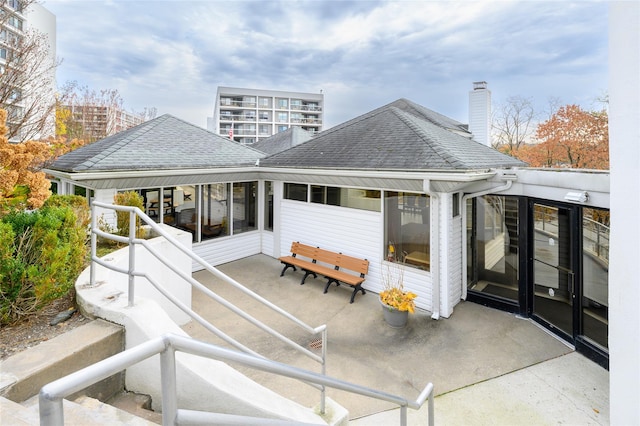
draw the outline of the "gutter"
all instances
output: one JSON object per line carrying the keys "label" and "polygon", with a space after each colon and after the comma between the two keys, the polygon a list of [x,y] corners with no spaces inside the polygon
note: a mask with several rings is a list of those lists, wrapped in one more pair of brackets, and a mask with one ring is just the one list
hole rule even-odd
{"label": "gutter", "polygon": [[467,295],[467,285],[466,281],[467,261],[467,229],[465,225],[467,222],[467,211],[464,207],[468,199],[474,198],[492,193],[495,193],[505,191],[511,188],[513,181],[517,180],[517,176],[514,174],[503,174],[501,178],[507,182],[505,184],[473,193],[463,195],[461,202],[462,224],[462,231],[461,235],[462,239],[462,262],[461,299],[466,301]]}

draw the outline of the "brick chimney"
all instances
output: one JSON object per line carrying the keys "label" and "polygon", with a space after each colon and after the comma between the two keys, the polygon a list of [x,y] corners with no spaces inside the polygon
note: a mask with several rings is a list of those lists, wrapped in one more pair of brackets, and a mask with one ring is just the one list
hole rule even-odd
{"label": "brick chimney", "polygon": [[474,140],[487,146],[491,146],[491,92],[487,88],[487,82],[483,81],[473,82],[473,90],[469,92],[469,130],[472,134]]}

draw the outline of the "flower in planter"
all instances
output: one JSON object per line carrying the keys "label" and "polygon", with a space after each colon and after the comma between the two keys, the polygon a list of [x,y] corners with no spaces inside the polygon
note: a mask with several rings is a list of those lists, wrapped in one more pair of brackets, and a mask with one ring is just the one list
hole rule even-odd
{"label": "flower in planter", "polygon": [[404,290],[403,283],[404,266],[396,263],[385,263],[383,266],[383,277],[384,288],[380,295],[380,299],[383,304],[401,311],[407,311],[411,313],[415,313],[415,303],[414,299],[418,296],[415,293]]}

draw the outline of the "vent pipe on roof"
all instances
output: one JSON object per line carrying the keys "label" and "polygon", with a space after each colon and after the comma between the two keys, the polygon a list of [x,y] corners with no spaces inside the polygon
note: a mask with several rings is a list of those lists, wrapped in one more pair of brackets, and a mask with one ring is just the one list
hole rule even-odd
{"label": "vent pipe on roof", "polygon": [[491,94],[490,90],[487,89],[487,82],[483,81],[473,82],[473,90],[469,92],[469,130],[472,134],[472,139],[487,146],[491,146]]}

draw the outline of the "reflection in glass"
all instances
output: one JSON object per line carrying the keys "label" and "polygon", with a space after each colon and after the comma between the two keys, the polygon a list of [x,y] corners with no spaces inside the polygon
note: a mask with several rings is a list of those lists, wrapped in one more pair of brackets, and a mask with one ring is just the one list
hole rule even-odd
{"label": "reflection in glass", "polygon": [[604,210],[584,208],[582,222],[583,246],[583,278],[582,313],[583,335],[593,342],[608,349],[608,276],[609,254],[609,212]]}
{"label": "reflection in glass", "polygon": [[384,252],[387,260],[393,262],[403,262],[410,266],[430,271],[430,198],[427,194],[395,192],[389,191],[385,193],[385,241]]}
{"label": "reflection in glass", "polygon": [[237,234],[257,229],[256,228],[257,206],[256,200],[257,190],[257,182],[237,182],[233,183],[233,234]]}
{"label": "reflection in glass", "polygon": [[[518,274],[519,252],[519,237],[518,233],[519,221],[519,209],[517,197],[486,195],[475,199],[474,204],[469,199],[466,204],[467,214],[467,243],[468,281],[469,289],[479,291],[510,300],[518,300],[519,284]],[[472,266],[475,259],[477,263],[477,282],[474,280]]]}

